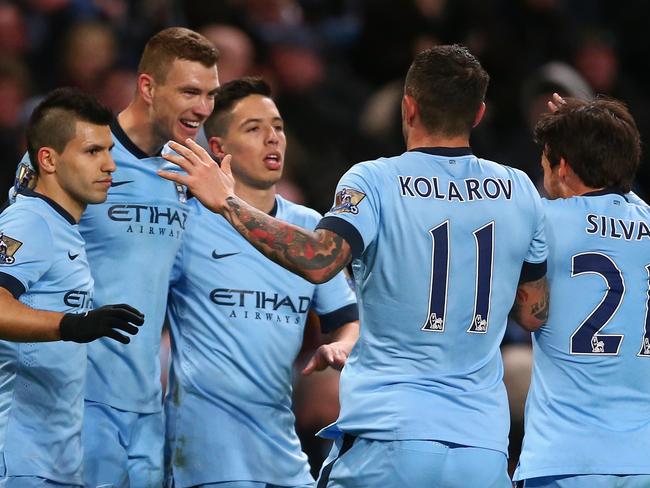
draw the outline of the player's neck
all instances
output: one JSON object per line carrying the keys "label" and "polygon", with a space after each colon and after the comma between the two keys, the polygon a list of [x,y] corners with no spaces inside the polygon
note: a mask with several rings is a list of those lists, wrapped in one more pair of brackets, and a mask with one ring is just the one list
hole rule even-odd
{"label": "player's neck", "polygon": [[153,155],[157,153],[166,141],[161,140],[154,132],[148,113],[146,106],[139,100],[135,98],[126,109],[119,113],[117,118],[120,126],[131,141],[141,150],[146,154]]}
{"label": "player's neck", "polygon": [[469,147],[470,145],[468,135],[456,136],[448,136],[430,133],[423,129],[412,128],[407,135],[406,142],[407,150],[423,147]]}
{"label": "player's neck", "polygon": [[565,198],[576,196],[581,196],[591,192],[599,191],[604,189],[604,187],[598,188],[592,188],[580,183],[580,184],[570,186],[566,193]]}
{"label": "player's neck", "polygon": [[261,189],[253,188],[236,181],[235,184],[235,194],[252,206],[261,211],[268,214],[273,208],[275,204],[276,189],[274,185],[267,189]]}
{"label": "player's neck", "polygon": [[563,186],[562,190],[564,194],[563,197],[568,198],[575,196],[581,196],[587,193],[598,191],[603,189],[603,187],[596,188],[588,186],[571,170],[563,181]]}
{"label": "player's neck", "polygon": [[75,221],[79,222],[82,214],[86,207],[85,203],[80,202],[74,198],[60,186],[57,182],[52,180],[52,178],[45,178],[39,177],[34,191],[48,198],[56,203],[72,216]]}

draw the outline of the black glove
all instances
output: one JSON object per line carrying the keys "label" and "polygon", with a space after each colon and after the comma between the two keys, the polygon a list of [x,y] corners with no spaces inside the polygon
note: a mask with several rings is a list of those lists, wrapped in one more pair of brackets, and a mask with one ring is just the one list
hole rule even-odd
{"label": "black glove", "polygon": [[116,305],[106,305],[94,310],[81,314],[66,313],[60,323],[60,333],[62,341],[72,341],[80,343],[87,343],[102,337],[109,337],[124,344],[130,343],[130,337],[117,332],[116,328],[132,335],[138,334],[139,327],[144,323],[144,315],[136,309],[126,304],[118,304]]}

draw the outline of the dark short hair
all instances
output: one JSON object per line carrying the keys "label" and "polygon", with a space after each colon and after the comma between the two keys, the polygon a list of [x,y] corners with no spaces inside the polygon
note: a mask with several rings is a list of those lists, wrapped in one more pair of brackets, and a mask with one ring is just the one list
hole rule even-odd
{"label": "dark short hair", "polygon": [[473,126],[477,112],[484,100],[490,77],[475,57],[463,46],[455,44],[453,45],[441,45],[422,51],[416,56],[407,73],[404,90],[406,94],[414,98],[417,104],[423,125],[430,131],[450,136],[469,134]]}
{"label": "dark short hair", "polygon": [[592,188],[611,187],[618,188],[626,192],[630,191],[640,162],[641,150],[640,136],[634,119],[623,102],[603,96],[589,101],[572,98],[565,99],[566,103],[560,106],[556,112],[542,115],[534,130],[535,141],[541,146],[551,166],[556,166],[563,158],[585,185]]}
{"label": "dark short hair", "polygon": [[174,60],[179,59],[197,62],[208,68],[216,65],[219,59],[219,51],[206,37],[190,29],[179,27],[172,27],[163,30],[151,37],[145,46],[138,68],[138,74],[146,73],[150,75],[158,82],[163,83]]}
{"label": "dark short hair", "polygon": [[76,136],[76,122],[81,121],[99,125],[109,125],[113,117],[112,112],[92,96],[78,89],[66,87],[56,89],[51,92],[36,106],[31,115],[26,128],[26,134],[29,157],[37,174],[39,170],[37,155],[40,148],[45,147],[51,147],[59,153],[63,152],[69,141]]}
{"label": "dark short hair", "polygon": [[266,97],[271,98],[271,88],[264,80],[258,77],[244,77],[226,83],[219,87],[215,95],[213,112],[206,121],[204,126],[205,128],[206,137],[220,136],[226,133],[229,122],[229,117],[234,106],[237,102],[251,95],[260,95]]}

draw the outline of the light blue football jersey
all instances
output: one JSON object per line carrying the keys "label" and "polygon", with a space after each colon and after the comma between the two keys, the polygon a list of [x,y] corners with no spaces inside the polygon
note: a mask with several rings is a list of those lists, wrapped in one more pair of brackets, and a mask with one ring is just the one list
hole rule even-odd
{"label": "light blue football jersey", "polygon": [[105,203],[89,206],[79,222],[80,231],[86,242],[86,247],[95,285],[95,303],[97,307],[110,303],[128,303],[144,313],[146,321],[137,336],[132,337],[128,348],[106,337],[88,345],[88,377],[86,399],[107,404],[119,409],[143,413],[149,413],[161,410],[160,362],[159,357],[160,338],[165,314],[169,279],[174,260],[180,244],[188,215],[184,188],[159,177],[155,171],[170,164],[161,157],[148,157],[133,144],[115,121],[111,126],[115,145],[112,152],[117,168]]}
{"label": "light blue football jersey", "polygon": [[[146,321],[137,336],[132,337],[128,349],[109,338],[99,339],[88,345],[88,375],[86,399],[106,404],[125,411],[151,413],[161,410],[160,364],[159,359],[160,338],[165,314],[169,277],[188,217],[185,188],[159,177],[155,171],[161,169],[176,171],[176,167],[161,157],[149,157],[132,142],[114,119],[111,125],[114,147],[111,152],[117,167],[114,173],[112,186],[104,203],[88,206],[79,224],[79,230],[85,241],[87,253],[95,283],[94,303],[96,307],[114,303],[128,303],[144,313]],[[9,191],[9,201],[15,195],[17,187],[25,187],[34,173],[27,154],[18,166],[15,186]]]}
{"label": "light blue football jersey", "polygon": [[[10,476],[37,476],[61,483],[81,485],[82,448],[81,437],[84,386],[86,369],[86,345],[69,342],[19,343],[0,341],[0,457],[4,458],[5,475]],[[63,312],[82,313],[91,308],[93,284],[82,238],[73,217],[56,203],[41,195],[27,191],[16,196],[16,202],[0,215],[0,285],[10,291],[19,301],[35,309]]]}
{"label": "light blue football jersey", "polygon": [[340,431],[377,440],[431,439],[506,452],[509,414],[499,347],[514,300],[523,262],[544,263],[546,256],[541,201],[534,186],[523,172],[475,157],[469,148],[425,148],[352,166],[339,183],[334,206],[317,227],[333,230],[350,242],[361,317],[361,335],[343,371],[340,386],[341,413],[336,423],[321,434],[327,436]]}
{"label": "light blue football jersey", "polygon": [[[321,317],[321,327],[327,330],[358,318],[356,299],[343,274],[322,285],[314,285],[265,258],[222,217],[193,202],[192,217],[175,267],[169,307],[172,338],[172,370],[170,376],[170,394],[166,397],[167,437],[175,486],[179,488],[223,481],[250,480],[285,486],[295,486],[313,482],[294,427],[295,420],[291,407],[293,363],[300,349],[308,310],[312,309]],[[321,217],[314,211],[277,196],[275,217],[304,227],[313,228]]]}
{"label": "light blue football jersey", "polygon": [[548,323],[533,335],[534,361],[532,380],[525,411],[525,436],[516,479],[568,474],[650,474],[650,322],[648,314],[650,266],[650,208],[626,201],[624,196],[606,190],[575,198],[545,201],[549,253],[548,268],[551,296]]}

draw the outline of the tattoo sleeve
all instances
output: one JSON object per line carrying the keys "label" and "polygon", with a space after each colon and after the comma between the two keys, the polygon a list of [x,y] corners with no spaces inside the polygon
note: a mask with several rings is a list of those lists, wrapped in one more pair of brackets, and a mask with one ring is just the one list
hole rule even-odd
{"label": "tattoo sleeve", "polygon": [[349,245],[341,236],[326,230],[310,231],[289,223],[276,219],[253,207],[236,197],[229,197],[227,201],[228,209],[223,215],[239,233],[268,258],[280,265],[314,283],[327,282],[351,261],[351,250]]}
{"label": "tattoo sleeve", "polygon": [[528,330],[536,330],[547,321],[549,310],[549,294],[548,283],[545,276],[537,280],[520,284],[517,290],[516,298],[511,313],[511,317]]}

